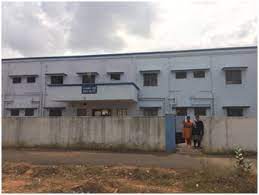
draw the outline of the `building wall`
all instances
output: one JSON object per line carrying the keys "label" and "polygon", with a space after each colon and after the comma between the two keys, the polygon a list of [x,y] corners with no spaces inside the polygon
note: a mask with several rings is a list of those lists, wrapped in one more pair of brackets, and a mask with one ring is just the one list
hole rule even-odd
{"label": "building wall", "polygon": [[[205,78],[193,78],[193,72],[191,71],[187,71],[187,78],[185,79],[176,79],[175,76],[176,72],[170,72],[169,82],[170,80],[170,85],[169,89],[170,97],[175,97],[176,99],[177,104],[179,107],[184,106],[191,106],[190,97],[195,96],[203,95],[204,96],[210,97],[211,86],[211,82],[210,71],[212,70],[207,70],[209,71],[205,71]],[[170,70],[181,70],[190,69],[197,68],[195,69],[204,68],[208,68],[210,64],[210,57],[206,55],[202,56],[196,56],[180,57],[176,57],[171,59],[171,63]]]}
{"label": "building wall", "polygon": [[[2,103],[3,107],[2,111],[3,115],[8,116],[10,111],[5,108],[30,108],[34,107],[38,108],[35,114],[40,114],[42,106],[42,94],[44,90],[44,79],[42,67],[40,62],[28,62],[8,63],[2,62],[2,82],[3,80],[2,87]],[[20,84],[13,84],[12,79],[8,76],[13,75],[28,75],[30,74],[35,74],[40,75],[36,79],[36,83],[26,83],[26,79],[24,76]],[[23,115],[23,110],[21,114]]]}
{"label": "building wall", "polygon": [[[224,116],[224,111],[221,107],[227,105],[229,106],[234,105],[232,106],[239,105],[246,105],[250,106],[249,110],[244,113],[248,116],[256,116],[257,110],[257,64],[257,55],[254,53],[247,53],[245,52],[241,54],[237,53],[238,54],[234,53],[230,55],[215,55],[211,57],[211,63],[213,86],[213,91],[215,100],[215,114],[218,116]],[[242,72],[242,84],[232,85],[225,85],[225,75],[223,70],[221,69],[225,66],[245,66],[249,67]]]}
{"label": "building wall", "polygon": [[[175,107],[188,107],[188,114],[192,116],[194,115],[193,107],[199,107],[202,105],[209,105],[207,111],[207,115],[226,116],[223,106],[249,106],[245,109],[244,116],[256,116],[257,108],[257,48],[239,48],[241,49],[216,50],[170,53],[165,53],[117,56],[93,57],[78,58],[27,60],[3,60],[3,78],[3,86],[2,90],[3,94],[3,115],[8,116],[10,112],[5,108],[22,108],[37,107],[39,116],[47,116],[48,112],[45,107],[69,107],[69,103],[55,100],[56,96],[63,97],[70,97],[75,100],[82,101],[83,96],[87,102],[89,96],[82,95],[79,91],[80,87],[70,86],[65,88],[61,87],[49,87],[49,77],[44,74],[49,73],[64,73],[68,75],[64,77],[64,84],[81,84],[81,78],[76,72],[98,72],[96,79],[96,83],[110,83],[133,82],[139,87],[139,90],[130,91],[126,89],[126,93],[122,91],[122,86],[118,85],[117,90],[112,91],[112,98],[115,102],[111,102],[110,106],[115,107],[116,101],[122,99],[128,93],[128,97],[134,102],[128,107],[136,109],[128,112],[135,115],[143,115],[143,108],[148,107],[159,107],[159,116],[163,116],[167,113],[175,112]],[[242,84],[238,85],[225,85],[225,73],[222,68],[232,66],[236,67],[243,66],[249,67],[242,72]],[[152,87],[147,87],[143,86],[143,76],[142,71],[148,71],[150,70],[159,70],[158,77],[158,86]],[[14,84],[8,75],[22,75],[39,74],[34,84],[25,83],[25,77],[21,84]],[[207,69],[205,78],[193,78],[193,73],[189,69],[200,69]],[[124,72],[120,81],[111,81],[107,72]],[[175,70],[187,70],[187,79],[175,79]],[[104,104],[108,97],[108,93],[102,93],[103,101],[100,100],[100,104]],[[67,115],[72,115],[73,111],[66,110]],[[129,100],[125,100],[126,106]]]}

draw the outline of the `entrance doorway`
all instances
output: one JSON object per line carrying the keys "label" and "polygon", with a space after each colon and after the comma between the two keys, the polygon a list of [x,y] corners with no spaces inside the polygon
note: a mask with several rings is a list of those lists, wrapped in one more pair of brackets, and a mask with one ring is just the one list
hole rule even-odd
{"label": "entrance doorway", "polygon": [[87,116],[87,109],[83,108],[78,108],[77,111],[77,116]]}
{"label": "entrance doorway", "polygon": [[111,116],[111,109],[93,109],[92,112],[92,116]]}
{"label": "entrance doorway", "polygon": [[177,107],[176,110],[176,116],[187,116],[187,108],[185,107]]}
{"label": "entrance doorway", "polygon": [[176,136],[176,144],[180,144],[185,142],[184,138],[182,136],[183,121],[185,120],[185,116],[187,116],[187,108],[185,107],[177,107],[176,110],[175,122]]}

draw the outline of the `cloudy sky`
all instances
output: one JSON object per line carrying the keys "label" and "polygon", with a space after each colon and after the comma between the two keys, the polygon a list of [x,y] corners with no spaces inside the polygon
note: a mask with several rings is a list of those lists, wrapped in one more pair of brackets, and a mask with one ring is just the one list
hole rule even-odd
{"label": "cloudy sky", "polygon": [[173,0],[169,1],[121,2],[38,2],[6,2],[2,3],[2,58],[20,57],[93,54],[150,51],[174,50],[208,48],[257,45],[257,41],[256,26],[257,22],[256,13],[256,0]]}

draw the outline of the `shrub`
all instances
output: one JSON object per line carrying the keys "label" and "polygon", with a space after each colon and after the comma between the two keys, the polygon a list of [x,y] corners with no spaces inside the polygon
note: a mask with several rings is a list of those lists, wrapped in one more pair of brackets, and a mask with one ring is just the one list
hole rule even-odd
{"label": "shrub", "polygon": [[235,154],[236,162],[235,167],[238,171],[240,173],[248,173],[250,172],[252,167],[252,163],[246,159],[244,157],[244,153],[241,147],[237,147],[235,150]]}

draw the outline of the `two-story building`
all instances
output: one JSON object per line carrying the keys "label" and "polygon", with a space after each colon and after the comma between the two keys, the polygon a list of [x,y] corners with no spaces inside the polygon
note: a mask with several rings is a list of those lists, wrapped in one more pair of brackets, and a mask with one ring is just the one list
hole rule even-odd
{"label": "two-story building", "polygon": [[257,110],[257,47],[237,47],[235,48],[225,48],[190,50],[115,54],[72,56],[42,57],[2,59],[2,116],[119,116],[123,115],[142,116],[151,116],[155,115],[162,116],[169,112],[178,115],[192,115],[197,114],[201,115],[230,116],[256,116]]}

